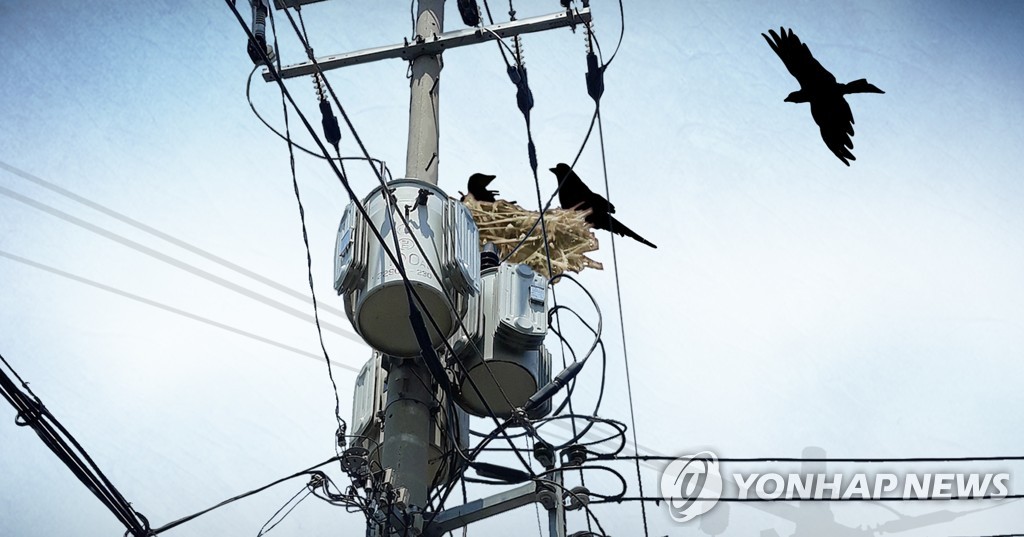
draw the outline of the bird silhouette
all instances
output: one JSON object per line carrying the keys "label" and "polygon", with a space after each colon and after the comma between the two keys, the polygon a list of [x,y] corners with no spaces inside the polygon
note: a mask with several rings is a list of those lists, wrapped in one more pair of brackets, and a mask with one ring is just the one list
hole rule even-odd
{"label": "bird silhouette", "polygon": [[563,209],[585,210],[590,209],[591,213],[584,219],[596,229],[603,229],[622,236],[627,236],[653,248],[658,248],[655,244],[648,241],[610,215],[615,212],[615,207],[606,199],[590,190],[573,170],[566,163],[560,163],[555,167],[550,169],[555,175],[561,186],[559,190],[559,200]]}
{"label": "bird silhouette", "polygon": [[854,118],[844,95],[855,93],[885,93],[862,78],[845,84],[838,83],[834,75],[824,68],[812,55],[809,49],[791,30],[787,31],[780,27],[780,35],[773,30],[769,30],[771,37],[761,34],[781,59],[791,74],[796,78],[800,85],[800,90],[790,93],[784,101],[795,103],[810,103],[812,117],[819,127],[823,139],[827,147],[845,164],[849,166],[849,160],[856,160],[850,149],[854,148],[852,142]]}
{"label": "bird silhouette", "polygon": [[[489,175],[481,173],[474,173],[468,178],[467,189],[470,195],[478,201],[483,202],[495,202],[498,191],[487,189],[487,186],[495,179],[496,175]],[[461,201],[465,199],[466,195],[462,195]]]}

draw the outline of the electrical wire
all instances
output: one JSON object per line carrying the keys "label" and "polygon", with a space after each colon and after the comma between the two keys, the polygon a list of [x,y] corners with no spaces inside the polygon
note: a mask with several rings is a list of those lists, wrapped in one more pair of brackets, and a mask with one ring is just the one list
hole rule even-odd
{"label": "electrical wire", "polygon": [[237,495],[201,511],[178,519],[152,530],[153,535],[159,534],[191,521],[201,516],[232,503],[259,493],[282,483],[301,476],[313,474],[316,469],[334,462],[340,460],[340,456],[334,456],[320,463],[247,492]]}
{"label": "electrical wire", "polygon": [[[46,272],[116,295],[211,326],[238,335],[290,352],[319,361],[323,361],[324,357],[251,332],[184,310],[138,295],[68,272],[1,250],[0,256],[24,265]],[[333,365],[350,371],[358,373],[358,368],[332,360]]]}
{"label": "electrical wire", "polygon": [[291,144],[295,148],[315,158],[323,160],[336,160],[340,161],[351,160],[367,160],[378,165],[382,169],[377,173],[386,174],[389,181],[393,180],[392,174],[385,161],[375,158],[369,158],[362,156],[331,157],[317,153],[291,140],[268,122],[257,110],[251,96],[251,85],[254,75],[260,66],[255,66],[248,76],[246,87],[246,97],[251,110],[256,117],[265,127],[284,141]]}
{"label": "electrical wire", "polygon": [[4,369],[0,367],[0,392],[17,412],[16,425],[31,428],[51,451],[127,529],[125,535],[130,534],[135,537],[150,537],[154,534],[146,517],[134,509],[107,477],[87,452],[75,438],[45,406],[42,401],[30,388],[4,356],[0,353],[0,362],[17,378],[17,384],[10,378]]}
{"label": "electrical wire", "polygon": [[[281,507],[271,515],[271,516],[258,532],[257,537],[261,537],[265,535],[275,528],[279,524],[304,500],[313,493],[313,489],[308,486],[304,486]],[[278,520],[274,520],[285,508],[289,508]]]}
{"label": "electrical wire", "polygon": [[[305,210],[302,202],[296,173],[294,149],[291,139],[287,102],[282,91],[281,100],[289,159],[289,165],[293,190],[299,213],[302,235],[306,256],[307,279],[312,302],[314,321],[321,350],[324,356],[335,402],[334,414],[338,425],[335,435],[334,447],[337,453],[344,445],[347,429],[347,424],[341,416],[340,409],[340,400],[337,384],[334,377],[330,358],[324,342],[312,271],[312,259],[305,216]],[[275,50],[280,50],[273,16],[270,17]],[[277,56],[278,70],[281,66],[279,53]]]}
{"label": "electrical wire", "polygon": [[[5,162],[0,161],[0,168],[49,190],[65,198],[76,202],[121,222],[133,228],[163,240],[187,251],[290,296],[311,303],[310,297],[283,284],[274,279],[265,276],[199,247],[194,244],[144,223],[109,207]],[[341,310],[322,304],[321,309],[344,317],[345,313]],[[189,264],[190,271],[200,269]],[[51,207],[44,211],[57,211]],[[386,168],[386,164],[380,160],[380,164]],[[351,157],[361,159],[363,157]]]}

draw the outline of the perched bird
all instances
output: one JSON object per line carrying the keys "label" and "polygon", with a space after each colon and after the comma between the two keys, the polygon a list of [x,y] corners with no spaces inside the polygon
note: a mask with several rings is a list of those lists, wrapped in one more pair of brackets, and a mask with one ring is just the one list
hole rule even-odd
{"label": "perched bird", "polygon": [[567,164],[561,163],[549,170],[555,174],[561,186],[559,193],[559,200],[563,209],[589,210],[593,211],[585,218],[595,229],[603,229],[622,236],[627,236],[653,248],[658,248],[654,244],[648,241],[610,215],[615,212],[614,206],[606,199],[590,190]]}
{"label": "perched bird", "polygon": [[810,103],[812,117],[819,127],[823,139],[828,148],[845,164],[849,166],[848,160],[856,160],[850,151],[853,147],[852,139],[854,119],[850,108],[843,95],[855,93],[885,93],[862,78],[843,85],[813,57],[808,47],[790,30],[780,29],[780,35],[773,30],[769,30],[771,37],[762,33],[763,37],[782,60],[789,71],[800,83],[800,90],[790,93],[784,101],[795,103]]}
{"label": "perched bird", "polygon": [[[478,201],[483,202],[495,202],[498,191],[487,189],[487,186],[494,180],[496,176],[479,173],[474,173],[468,178],[467,189],[470,195]],[[462,200],[467,196],[463,195]]]}

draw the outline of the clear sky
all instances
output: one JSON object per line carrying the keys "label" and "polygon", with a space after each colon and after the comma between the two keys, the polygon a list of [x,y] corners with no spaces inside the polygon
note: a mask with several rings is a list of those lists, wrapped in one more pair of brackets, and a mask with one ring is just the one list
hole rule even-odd
{"label": "clear sky", "polygon": [[[797,456],[810,445],[837,457],[1024,455],[1019,411],[1024,401],[1024,179],[1017,157],[1024,146],[1024,2],[628,1],[622,49],[607,71],[602,111],[611,194],[621,220],[659,246],[656,251],[624,239],[616,242],[639,443],[655,453],[678,455],[705,448],[730,457]],[[10,1],[0,4],[0,350],[86,448],[134,506],[157,526],[332,456],[333,397],[310,318],[305,257],[284,144],[253,117],[244,94],[250,68],[244,35],[224,2],[151,0],[115,3]],[[441,188],[454,195],[473,171],[493,173],[502,196],[535,206],[523,121],[494,44],[446,52],[441,87]],[[14,410],[0,408],[0,535],[118,535],[124,530],[28,430],[14,426]],[[568,29],[525,37],[542,189],[556,186],[548,167],[574,158],[594,109],[584,87],[584,38]],[[848,97],[857,122],[853,165],[847,168],[826,149],[806,106],[782,102],[798,85],[759,34],[790,26],[841,82],[864,77],[887,92]],[[396,60],[335,71],[329,77],[370,152],[404,175],[408,100],[407,65]],[[329,0],[304,9],[313,46],[320,56],[393,43],[411,34],[408,3]],[[1016,503],[966,515],[985,504],[921,504],[838,505],[831,512],[837,522],[854,528],[945,510],[961,516],[905,535],[983,535],[1024,531],[1024,507]],[[318,297],[330,309],[342,307],[331,286],[331,251],[346,196],[324,164],[301,155],[297,163],[309,229]],[[598,231],[606,270],[581,276],[600,301],[610,358],[604,416],[629,421],[609,236]],[[183,526],[166,535],[251,534],[302,485],[296,481]],[[350,413],[353,374],[369,356],[343,316],[324,310],[344,417]],[[274,531],[281,535],[361,535],[362,516],[308,501]],[[777,513],[732,504],[723,535],[793,534],[800,529]],[[597,510],[610,534],[639,536],[641,513],[634,503]],[[593,1],[596,28],[606,55],[614,48],[620,22],[617,2]],[[531,508],[486,523],[476,534],[517,535],[537,522]],[[274,125],[282,125],[280,94],[257,77],[251,90],[256,108]],[[576,168],[595,190],[602,191],[600,146],[592,139]],[[647,510],[653,535],[704,535],[701,529],[675,525],[662,507]],[[279,28],[284,63],[301,62],[303,53],[290,29]],[[288,84],[315,121],[313,84],[305,77]],[[519,18],[556,11],[557,1],[515,2]],[[366,166],[350,166],[356,191],[368,192],[375,182]],[[584,372],[579,404],[593,404],[597,370]],[[242,267],[277,285],[247,277],[199,254],[197,248]],[[1024,465],[996,464],[1013,473],[1011,492],[1024,493]],[[657,469],[644,468],[645,493],[657,491]],[[463,27],[453,2],[449,2],[446,28]],[[567,291],[565,301],[586,311],[585,299]],[[341,151],[356,155],[353,137],[345,132]],[[507,19],[507,4],[492,2],[496,18]]]}

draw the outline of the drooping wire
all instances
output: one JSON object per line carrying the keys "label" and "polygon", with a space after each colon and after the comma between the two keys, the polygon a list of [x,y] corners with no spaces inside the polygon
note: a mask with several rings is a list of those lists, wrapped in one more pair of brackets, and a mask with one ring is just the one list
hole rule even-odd
{"label": "drooping wire", "polygon": [[[625,329],[621,287],[617,257],[615,234],[610,232],[613,260],[613,264],[622,348],[630,416],[630,422],[634,446],[638,443],[632,386],[631,381],[631,371],[628,356],[627,341]],[[611,203],[605,148],[603,136],[603,127],[599,106],[597,111],[599,143],[601,150],[601,158],[605,189],[605,196],[609,204]],[[640,496],[644,496],[639,460],[635,464],[636,475]],[[648,523],[645,503],[640,503],[645,536],[649,535]]]}
{"label": "drooping wire", "polygon": [[159,534],[191,521],[199,517],[229,504],[254,495],[273,487],[284,482],[301,476],[313,474],[316,469],[325,466],[341,459],[341,456],[335,456],[320,463],[257,488],[230,498],[199,512],[180,518],[151,531],[153,535]]}
{"label": "drooping wire", "polygon": [[[600,108],[600,101],[604,91],[604,73],[618,51],[623,39],[625,29],[624,20],[624,8],[619,0],[621,25],[619,40],[613,53],[608,62],[604,62],[598,67],[594,48],[600,48],[591,23],[586,23],[587,51],[588,56],[587,89],[595,104],[595,113],[598,129],[598,135],[606,200],[611,204],[611,199],[607,165],[607,156],[603,134],[603,123]],[[621,286],[617,256],[615,233],[610,233],[618,313],[626,380],[631,429],[634,445],[637,445],[637,436],[635,410],[631,380],[631,370],[629,365],[627,339],[625,329]],[[636,477],[640,495],[644,496],[640,464],[638,459],[635,463]],[[645,537],[650,535],[645,503],[640,503]]]}
{"label": "drooping wire", "polygon": [[[283,90],[281,99],[285,128],[285,134],[289,157],[289,164],[293,189],[299,212],[302,234],[306,255],[307,278],[312,300],[314,319],[320,346],[325,358],[329,377],[335,402],[335,415],[338,426],[336,431],[334,444],[336,452],[344,447],[346,439],[347,424],[340,414],[340,399],[329,355],[325,345],[319,315],[319,311],[312,272],[312,258],[305,218],[305,211],[301,198],[296,171],[294,150],[291,138],[289,118],[287,103]],[[275,50],[279,50],[275,24],[273,14],[270,18]],[[277,54],[278,69],[280,69],[280,54]]]}
{"label": "drooping wire", "polygon": [[[375,173],[387,175],[389,181],[393,179],[392,174],[385,161],[375,158],[369,158],[361,156],[353,156],[337,157],[325,156],[314,151],[292,140],[290,143],[297,149],[315,158],[325,160],[368,160],[378,165],[381,169]],[[260,122],[269,130],[284,141],[288,142],[288,138],[276,128],[272,125],[260,114],[251,98],[251,82],[259,66],[255,66],[249,75],[246,86],[246,97],[251,110]]]}
{"label": "drooping wire", "polygon": [[[267,534],[283,521],[301,503],[313,493],[313,488],[308,485],[305,485],[283,505],[276,511],[270,517],[264,524],[258,532],[257,537],[261,537]],[[287,508],[283,515],[278,518],[276,517]]]}

